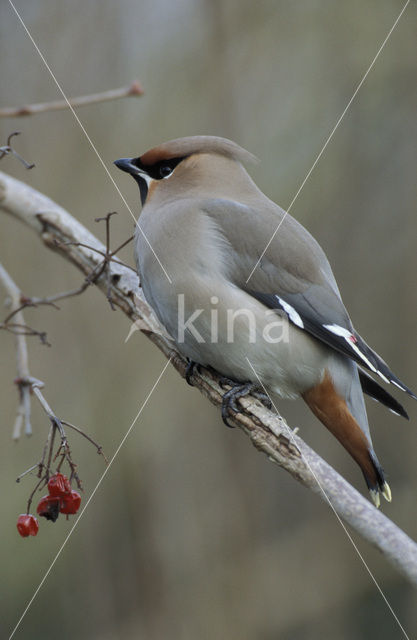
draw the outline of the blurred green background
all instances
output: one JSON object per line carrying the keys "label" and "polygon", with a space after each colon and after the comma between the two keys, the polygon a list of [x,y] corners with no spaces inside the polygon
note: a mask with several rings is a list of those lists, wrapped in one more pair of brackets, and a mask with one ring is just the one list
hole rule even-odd
{"label": "blurred green background", "polygon": [[[15,638],[191,640],[195,639],[288,640],[402,638],[400,629],[329,507],[257,452],[240,432],[226,429],[212,406],[169,368],[17,631]],[[186,135],[211,134],[232,138],[262,159],[250,172],[261,188],[284,208],[288,206],[404,3],[388,0],[333,2],[329,0],[178,0],[66,0],[15,0],[17,8],[68,97],[124,86],[137,77],[143,85],[146,96],[82,108],[77,113],[135,213],[140,210],[137,186],[111,165],[116,157],[138,155],[161,141]],[[325,248],[356,327],[405,382],[416,389],[417,232],[416,201],[416,5],[411,3],[291,211],[308,228]],[[48,332],[51,349],[29,340],[31,373],[46,382],[46,395],[56,414],[88,430],[112,456],[163,367],[165,359],[139,331],[125,344],[129,326],[123,314],[111,311],[103,295],[92,289],[80,297],[62,302],[60,312],[49,308],[26,311],[26,322]],[[38,538],[20,539],[14,526],[35,481],[29,477],[16,485],[16,476],[39,459],[48,428],[44,414],[33,404],[34,437],[13,444],[10,436],[16,408],[14,337],[0,333],[1,497],[1,636],[7,638],[74,522],[41,523]],[[29,172],[10,157],[1,161],[1,168],[55,199],[102,239],[104,230],[92,220],[114,209],[113,247],[131,234],[133,222],[70,111],[0,121],[1,145],[14,129],[23,132],[14,146],[37,167]],[[412,422],[402,421],[372,402],[368,407],[375,447],[393,490],[393,504],[383,503],[384,512],[411,536],[417,538],[416,405],[402,396]],[[1,107],[58,99],[59,92],[8,2],[0,3]],[[3,214],[0,218],[0,259],[27,295],[41,296],[78,286],[82,276],[58,256],[44,249],[34,234]],[[280,410],[303,438],[362,492],[366,492],[361,473],[342,448],[300,403],[282,403]],[[416,592],[377,552],[354,535],[355,542],[411,639],[417,632]],[[88,499],[105,467],[93,449],[75,434],[70,438]],[[132,264],[131,247],[120,256]]]}

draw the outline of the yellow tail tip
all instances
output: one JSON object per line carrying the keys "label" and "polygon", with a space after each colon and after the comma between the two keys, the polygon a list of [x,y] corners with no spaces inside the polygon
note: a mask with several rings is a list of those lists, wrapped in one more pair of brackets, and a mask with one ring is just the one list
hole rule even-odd
{"label": "yellow tail tip", "polygon": [[382,493],[385,499],[389,502],[391,502],[392,498],[391,490],[387,482],[384,482],[382,489]]}
{"label": "yellow tail tip", "polygon": [[381,492],[387,502],[391,502],[392,498],[391,490],[387,482],[384,482],[380,490],[374,489],[370,489],[370,495],[373,502],[376,508],[380,508],[380,494]]}
{"label": "yellow tail tip", "polygon": [[370,495],[373,502],[376,508],[379,508],[380,506],[380,500],[379,491],[374,489],[370,489]]}

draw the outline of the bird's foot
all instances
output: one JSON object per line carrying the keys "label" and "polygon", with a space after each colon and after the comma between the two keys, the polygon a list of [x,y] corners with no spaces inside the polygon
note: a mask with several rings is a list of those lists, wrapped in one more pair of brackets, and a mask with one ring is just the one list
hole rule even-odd
{"label": "bird's foot", "polygon": [[231,410],[232,411],[238,414],[240,410],[237,401],[239,398],[251,395],[258,399],[265,404],[271,410],[272,404],[267,394],[260,389],[255,383],[251,382],[242,383],[222,376],[218,381],[222,387],[227,386],[232,387],[224,395],[222,399],[222,406],[221,413],[223,421],[228,427],[233,428],[234,426],[228,420],[228,416]]}
{"label": "bird's foot", "polygon": [[189,360],[186,368],[185,375],[186,382],[191,386],[194,386],[191,380],[191,379],[195,372],[196,372],[200,373],[200,369],[201,365],[193,360]]}

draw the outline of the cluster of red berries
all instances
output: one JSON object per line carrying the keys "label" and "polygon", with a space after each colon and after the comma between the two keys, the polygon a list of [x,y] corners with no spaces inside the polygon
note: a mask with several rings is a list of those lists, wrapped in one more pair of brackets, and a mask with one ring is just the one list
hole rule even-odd
{"label": "cluster of red berries", "polygon": [[[38,504],[37,509],[38,515],[54,522],[56,521],[60,513],[69,515],[77,513],[81,503],[81,497],[78,492],[71,489],[70,483],[67,477],[60,473],[56,473],[48,480],[48,495],[43,497]],[[36,536],[39,526],[36,517],[30,514],[23,514],[19,516],[17,523],[17,528],[21,537]]]}

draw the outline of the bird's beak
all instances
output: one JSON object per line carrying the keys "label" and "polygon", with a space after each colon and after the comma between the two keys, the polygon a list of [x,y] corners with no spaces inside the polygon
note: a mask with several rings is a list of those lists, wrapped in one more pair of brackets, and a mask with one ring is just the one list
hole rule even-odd
{"label": "bird's beak", "polygon": [[139,187],[141,200],[143,206],[146,200],[147,195],[148,191],[148,186],[151,180],[150,176],[144,171],[140,169],[136,166],[135,161],[139,158],[122,158],[113,162],[119,169],[128,173],[132,176],[137,183]]}
{"label": "bird's beak", "polygon": [[142,173],[138,168],[138,167],[133,164],[133,158],[122,158],[115,161],[114,162],[114,163],[119,169],[128,173],[132,175],[138,175]]}

